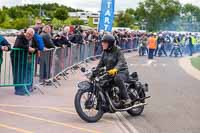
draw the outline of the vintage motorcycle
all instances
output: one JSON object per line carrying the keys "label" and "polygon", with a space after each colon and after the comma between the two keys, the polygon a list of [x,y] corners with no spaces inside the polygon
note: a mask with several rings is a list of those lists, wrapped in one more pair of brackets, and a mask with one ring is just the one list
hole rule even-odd
{"label": "vintage motorcycle", "polygon": [[83,81],[79,83],[78,84],[78,88],[79,88],[76,94],[74,102],[76,111],[78,114],[84,121],[92,123],[92,122],[96,122],[101,119],[104,113],[113,113],[117,112],[126,111],[131,115],[133,116],[137,116],[141,114],[143,112],[145,103],[145,99],[150,98],[150,96],[146,96],[145,92],[148,92],[148,84],[143,84],[139,82],[137,73],[135,72],[130,75],[129,79],[125,84],[127,88],[128,94],[132,101],[132,103],[128,106],[123,104],[121,97],[120,89],[114,84],[113,77],[108,75],[108,74],[104,68],[97,70],[94,68],[90,70],[86,70],[85,68],[81,68],[81,70],[84,74],[89,80]]}

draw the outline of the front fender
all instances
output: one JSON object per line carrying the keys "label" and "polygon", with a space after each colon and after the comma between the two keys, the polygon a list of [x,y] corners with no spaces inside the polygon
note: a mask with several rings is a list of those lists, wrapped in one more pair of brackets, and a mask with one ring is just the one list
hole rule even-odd
{"label": "front fender", "polygon": [[77,86],[79,91],[86,91],[87,90],[88,91],[92,91],[93,87],[92,83],[88,81],[81,81],[83,82],[79,82]]}

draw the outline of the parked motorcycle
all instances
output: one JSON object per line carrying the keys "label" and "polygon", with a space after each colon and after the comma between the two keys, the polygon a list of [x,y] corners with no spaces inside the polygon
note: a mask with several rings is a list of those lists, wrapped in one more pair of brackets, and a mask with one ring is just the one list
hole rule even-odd
{"label": "parked motorcycle", "polygon": [[130,105],[126,105],[126,107],[122,101],[120,90],[114,83],[114,77],[108,75],[108,74],[104,68],[97,70],[94,68],[90,70],[86,70],[85,68],[81,68],[81,70],[84,74],[89,80],[83,81],[79,83],[78,84],[78,88],[79,88],[76,94],[74,102],[75,102],[75,107],[76,111],[78,114],[84,121],[92,123],[92,122],[96,122],[101,119],[104,113],[112,113],[126,111],[132,116],[136,116],[140,115],[143,111],[146,104],[144,99],[150,98],[150,96],[146,96],[146,92],[148,92],[148,84],[143,84],[139,81],[137,73],[135,72],[130,75],[129,79],[125,84],[127,88],[128,94],[132,101]]}

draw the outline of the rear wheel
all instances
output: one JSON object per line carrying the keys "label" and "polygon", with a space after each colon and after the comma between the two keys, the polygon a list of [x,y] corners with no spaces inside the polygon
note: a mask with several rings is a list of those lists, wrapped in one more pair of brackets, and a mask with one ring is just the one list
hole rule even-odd
{"label": "rear wheel", "polygon": [[75,107],[76,111],[81,118],[85,121],[91,123],[96,122],[101,119],[104,113],[96,96],[91,92],[84,90],[86,91],[78,91],[75,97]]}
{"label": "rear wheel", "polygon": [[[145,96],[145,95],[144,91],[141,91],[140,94],[137,90],[133,89],[130,89],[128,92],[131,99],[132,100],[134,100],[140,98],[144,98]],[[134,108],[133,109],[126,111],[132,116],[136,116],[141,115],[141,114],[144,110],[144,105],[142,106],[138,106],[140,107]],[[145,100],[141,100],[143,101],[136,101],[134,104],[134,105],[142,103],[145,103]]]}

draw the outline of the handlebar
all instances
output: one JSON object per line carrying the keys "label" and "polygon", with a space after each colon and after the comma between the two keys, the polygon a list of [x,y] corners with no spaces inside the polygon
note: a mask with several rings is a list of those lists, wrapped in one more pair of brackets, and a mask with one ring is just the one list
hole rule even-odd
{"label": "handlebar", "polygon": [[106,77],[107,76],[109,76],[108,72],[103,68],[101,68],[97,69],[93,68],[90,70],[86,70],[86,68],[81,68],[81,72],[83,72],[86,77],[91,80],[98,79],[100,80]]}

